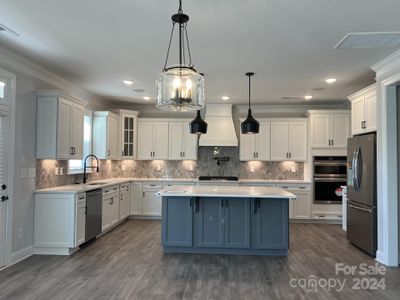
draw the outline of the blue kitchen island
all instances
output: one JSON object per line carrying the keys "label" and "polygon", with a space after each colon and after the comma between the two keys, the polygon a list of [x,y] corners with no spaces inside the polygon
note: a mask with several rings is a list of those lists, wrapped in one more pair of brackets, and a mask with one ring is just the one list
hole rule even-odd
{"label": "blue kitchen island", "polygon": [[182,186],[169,188],[158,192],[162,197],[162,244],[164,253],[207,253],[261,255],[287,255],[289,246],[289,201],[295,200],[296,196],[279,188],[265,187],[237,186]]}

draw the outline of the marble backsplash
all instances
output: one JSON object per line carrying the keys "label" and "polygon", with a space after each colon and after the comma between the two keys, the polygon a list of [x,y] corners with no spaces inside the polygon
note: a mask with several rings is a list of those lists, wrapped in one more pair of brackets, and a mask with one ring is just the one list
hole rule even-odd
{"label": "marble backsplash", "polygon": [[[199,147],[198,160],[194,161],[189,160],[183,161],[163,161],[159,160],[147,161],[138,161],[128,160],[120,161],[102,160],[100,163],[100,172],[89,174],[88,181],[96,180],[114,177],[158,178],[197,178],[202,175],[227,176],[236,176],[243,179],[256,179],[299,180],[304,179],[304,163],[292,162],[287,161],[283,162],[261,162],[257,161],[243,162],[239,160],[239,147],[220,147],[216,154],[214,147]],[[43,188],[59,186],[82,182],[83,174],[67,175],[55,175],[56,168],[62,167],[65,173],[68,168],[68,161],[44,160],[37,160],[36,188]],[[219,165],[216,158],[222,158]],[[225,158],[229,158],[229,161],[221,161]]]}

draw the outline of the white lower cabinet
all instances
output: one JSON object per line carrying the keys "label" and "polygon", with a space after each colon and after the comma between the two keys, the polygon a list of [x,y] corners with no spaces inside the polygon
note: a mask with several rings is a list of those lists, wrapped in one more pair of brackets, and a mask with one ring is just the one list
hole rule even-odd
{"label": "white lower cabinet", "polygon": [[75,245],[78,246],[84,243],[85,242],[86,226],[86,194],[84,193],[82,194],[78,194],[75,201],[76,201],[76,220],[75,225],[76,223],[75,230]]}
{"label": "white lower cabinet", "polygon": [[120,199],[119,201],[120,196],[119,185],[108,187],[103,189],[103,193],[102,214],[102,232],[106,231],[118,222],[119,218],[119,205]]}
{"label": "white lower cabinet", "polygon": [[162,189],[162,183],[158,182],[144,182],[143,184],[143,188],[142,211],[142,215],[147,216],[161,216],[161,196],[156,195],[156,193]]}
{"label": "white lower cabinet", "polygon": [[120,194],[119,213],[119,220],[123,220],[127,218],[129,216],[130,210],[130,201],[131,197],[130,190],[130,185],[129,183],[125,183],[120,185]]}
{"label": "white lower cabinet", "polygon": [[34,229],[34,250],[36,254],[63,255],[68,255],[74,252],[78,246],[85,242],[86,204],[86,198],[84,193],[76,195],[74,192],[69,193],[51,193],[35,194]]}
{"label": "white lower cabinet", "polygon": [[142,197],[143,199],[142,190],[142,183],[140,182],[131,182],[130,185],[130,192],[131,196],[130,203],[130,215],[133,216],[137,216],[142,215]]}
{"label": "white lower cabinet", "polygon": [[298,184],[283,185],[279,184],[278,187],[282,188],[296,195],[296,200],[290,201],[289,206],[289,217],[292,219],[312,219],[311,208],[311,201],[312,203],[311,194],[311,185],[306,184],[302,185]]}

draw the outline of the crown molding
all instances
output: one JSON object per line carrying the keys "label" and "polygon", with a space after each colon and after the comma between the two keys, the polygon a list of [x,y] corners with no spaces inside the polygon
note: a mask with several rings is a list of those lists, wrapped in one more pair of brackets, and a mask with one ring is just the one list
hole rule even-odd
{"label": "crown molding", "polygon": [[376,72],[376,78],[379,79],[389,76],[396,72],[400,70],[400,50],[398,50],[382,60],[372,66],[371,67],[372,70]]}
{"label": "crown molding", "polygon": [[95,107],[110,107],[110,103],[104,99],[88,91],[77,84],[65,79],[59,75],[52,72],[23,57],[3,48],[0,48],[0,64],[11,71],[20,73],[24,75],[33,77],[48,83],[64,91],[73,97],[89,103],[90,104]]}

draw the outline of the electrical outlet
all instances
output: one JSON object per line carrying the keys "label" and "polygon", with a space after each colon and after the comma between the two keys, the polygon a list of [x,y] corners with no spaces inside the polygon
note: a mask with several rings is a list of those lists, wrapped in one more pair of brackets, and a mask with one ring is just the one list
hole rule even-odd
{"label": "electrical outlet", "polygon": [[59,175],[64,175],[64,171],[63,167],[60,167],[59,170]]}
{"label": "electrical outlet", "polygon": [[157,171],[161,171],[162,169],[161,165],[157,165],[157,169],[156,167]]}
{"label": "electrical outlet", "polygon": [[250,167],[250,172],[253,173],[255,172],[255,168],[254,167]]}
{"label": "electrical outlet", "polygon": [[124,165],[122,165],[121,168],[122,171],[126,171],[126,166]]}
{"label": "electrical outlet", "polygon": [[292,173],[296,173],[296,168],[297,167],[293,166],[291,168]]}
{"label": "electrical outlet", "polygon": [[23,230],[24,229],[20,228],[18,230],[18,238],[19,240],[23,239]]}
{"label": "electrical outlet", "polygon": [[26,178],[27,176],[27,168],[21,168],[20,171],[20,177],[22,178]]}
{"label": "electrical outlet", "polygon": [[55,175],[58,176],[59,174],[59,169],[57,166],[55,169]]}

